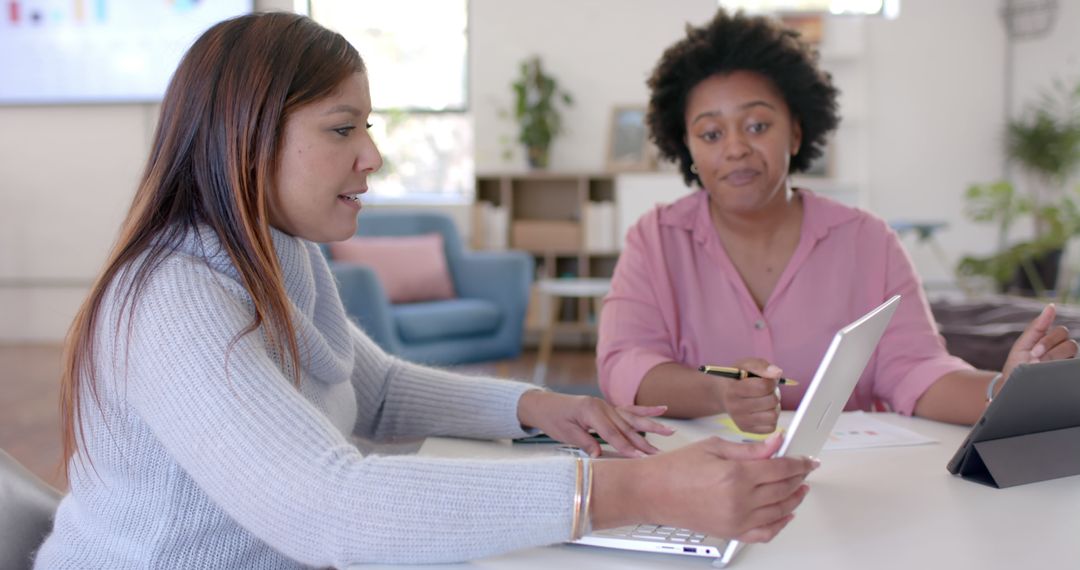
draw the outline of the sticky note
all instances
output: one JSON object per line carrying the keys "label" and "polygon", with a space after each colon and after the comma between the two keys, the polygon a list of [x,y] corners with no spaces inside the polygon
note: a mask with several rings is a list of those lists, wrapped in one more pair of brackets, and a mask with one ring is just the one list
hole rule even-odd
{"label": "sticky note", "polygon": [[716,419],[717,422],[745,441],[763,441],[773,434],[769,433],[763,434],[745,432],[740,429],[729,415],[723,415]]}

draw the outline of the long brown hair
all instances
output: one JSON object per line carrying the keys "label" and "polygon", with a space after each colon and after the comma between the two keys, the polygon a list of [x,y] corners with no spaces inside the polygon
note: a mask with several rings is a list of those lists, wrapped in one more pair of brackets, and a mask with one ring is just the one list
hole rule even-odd
{"label": "long brown hair", "polygon": [[106,291],[115,280],[125,288],[117,294],[130,317],[137,297],[153,269],[199,224],[212,230],[237,269],[254,306],[255,318],[239,337],[263,327],[271,348],[298,364],[299,354],[280,268],[273,246],[268,220],[268,191],[278,161],[284,121],[295,109],[329,95],[348,77],[365,69],[359,54],[342,36],[301,15],[280,12],[247,15],[222,22],[208,29],[187,51],[167,88],[147,165],[115,246],[67,334],[62,373],[61,406],[65,476],[83,438],[81,400],[88,392],[101,408],[95,373],[94,335],[107,332],[98,329],[98,318]]}

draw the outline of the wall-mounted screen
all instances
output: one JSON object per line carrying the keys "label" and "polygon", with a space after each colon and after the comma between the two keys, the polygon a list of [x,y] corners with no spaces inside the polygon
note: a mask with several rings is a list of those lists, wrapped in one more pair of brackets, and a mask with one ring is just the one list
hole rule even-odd
{"label": "wall-mounted screen", "polygon": [[252,11],[252,0],[0,0],[0,104],[44,104],[157,101],[161,99],[171,76],[185,51],[203,31],[219,21]]}

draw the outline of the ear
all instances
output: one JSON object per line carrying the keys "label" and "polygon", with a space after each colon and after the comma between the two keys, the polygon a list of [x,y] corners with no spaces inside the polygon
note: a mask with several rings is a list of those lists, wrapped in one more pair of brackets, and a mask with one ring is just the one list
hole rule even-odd
{"label": "ear", "polygon": [[802,124],[795,118],[793,118],[792,125],[792,157],[799,153],[799,149],[802,145]]}
{"label": "ear", "polygon": [[795,156],[799,151],[801,147],[802,132],[801,127],[801,122],[795,117],[793,117],[792,124],[790,156]]}

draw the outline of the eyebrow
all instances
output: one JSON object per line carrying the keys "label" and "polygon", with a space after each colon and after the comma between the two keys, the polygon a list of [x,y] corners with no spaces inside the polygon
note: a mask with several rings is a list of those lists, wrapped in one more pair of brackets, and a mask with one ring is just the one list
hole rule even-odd
{"label": "eyebrow", "polygon": [[[775,111],[777,107],[763,100],[754,100],[741,105],[736,109],[741,110],[745,110],[753,107],[760,106],[768,108]],[[691,122],[692,125],[701,119],[709,117],[722,116],[722,112],[718,110],[706,111],[697,115]]]}
{"label": "eyebrow", "polygon": [[358,116],[362,115],[362,112],[357,108],[347,104],[340,104],[333,107],[324,113],[324,115],[330,115],[338,113],[347,113]]}

